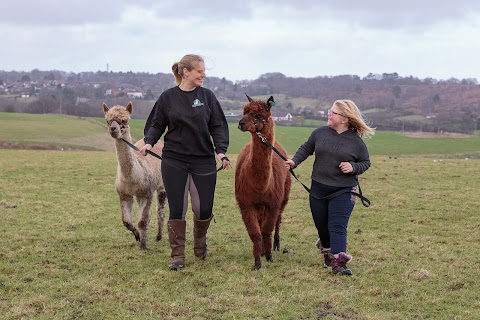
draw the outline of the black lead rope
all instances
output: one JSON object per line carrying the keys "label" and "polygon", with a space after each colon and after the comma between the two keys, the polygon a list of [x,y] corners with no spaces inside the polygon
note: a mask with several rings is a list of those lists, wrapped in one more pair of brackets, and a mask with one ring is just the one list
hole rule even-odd
{"label": "black lead rope", "polygon": [[[184,169],[184,170],[193,175],[201,176],[205,176],[217,173],[218,172],[223,169],[222,165],[215,171],[210,172],[206,173],[196,173],[183,166],[177,164],[164,159],[159,155],[152,151],[148,150],[145,152],[163,161],[165,161],[170,165],[172,165],[178,168]],[[126,144],[136,151],[140,151],[135,145],[128,141],[123,138],[121,138]],[[226,156],[221,159],[224,160],[224,159],[229,160]]]}
{"label": "black lead rope", "polygon": [[[360,198],[363,206],[368,207],[370,206],[370,200],[363,196],[361,188],[357,176],[356,179],[359,191],[359,193],[352,191],[352,188],[344,188],[329,195],[320,198],[311,193],[311,190],[304,184],[300,181],[294,172],[292,168],[290,168],[289,171],[293,177],[297,180],[312,197],[318,200],[328,200],[345,193],[350,193]],[[286,157],[281,154],[261,133],[257,131],[256,133],[263,143],[273,150],[277,155],[285,161],[287,161]]]}

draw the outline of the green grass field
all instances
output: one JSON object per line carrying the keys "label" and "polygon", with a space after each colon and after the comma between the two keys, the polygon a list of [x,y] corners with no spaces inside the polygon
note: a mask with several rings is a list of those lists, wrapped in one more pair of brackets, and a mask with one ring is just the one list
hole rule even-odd
{"label": "green grass field", "polygon": [[[45,144],[61,146],[104,150],[112,151],[114,147],[113,142],[104,126],[105,120],[101,118],[89,119],[82,119],[57,115],[38,115],[11,113],[0,113],[0,141],[7,141],[19,143],[24,145],[33,144]],[[468,138],[415,138],[407,137],[395,132],[379,131],[373,138],[366,141],[371,155],[383,155],[399,157],[404,156],[424,156],[444,158],[480,158],[480,136],[476,135]],[[291,157],[301,144],[305,142],[314,128],[298,127],[276,126],[276,139],[284,146]],[[251,134],[239,131],[233,123],[230,127],[230,141],[229,154],[237,154],[244,144],[251,139]],[[132,119],[131,124],[132,137],[135,141],[142,138],[145,120]]]}
{"label": "green grass field", "polygon": [[[348,248],[354,259],[349,265],[355,275],[351,277],[334,276],[322,267],[322,257],[314,245],[317,238],[308,205],[308,196],[299,183],[293,180],[291,196],[283,217],[281,249],[287,247],[288,253],[274,252],[272,264],[264,262],[262,271],[253,271],[252,247],[234,199],[234,169],[219,172],[215,202],[215,220],[208,232],[209,254],[204,262],[193,256],[192,213],[188,212],[186,269],[178,272],[167,271],[170,249],[166,240],[155,242],[155,218],[150,225],[148,251],[141,253],[130,232],[123,227],[114,183],[116,172],[116,154],[111,151],[60,151],[0,149],[0,286],[0,319],[358,319],[362,320],[405,319],[477,319],[480,312],[480,285],[476,277],[480,270],[480,225],[477,206],[480,200],[480,160],[448,159],[454,155],[479,152],[478,137],[463,139],[417,139],[404,137],[394,133],[380,132],[367,143],[372,152],[372,166],[360,179],[364,193],[373,203],[366,209],[358,201],[349,225]],[[93,147],[91,137],[106,136],[105,141],[113,144],[105,128],[89,121],[55,116],[36,116],[0,114],[0,141],[70,144],[71,139],[83,139],[89,143],[75,145]],[[277,137],[291,153],[309,136],[310,128],[277,127]],[[304,183],[309,184],[312,157],[294,171]],[[248,134],[234,129],[231,136],[233,150],[249,139]],[[143,129],[142,121],[132,121],[132,129],[139,138]],[[235,165],[237,155],[231,150],[231,160]]]}

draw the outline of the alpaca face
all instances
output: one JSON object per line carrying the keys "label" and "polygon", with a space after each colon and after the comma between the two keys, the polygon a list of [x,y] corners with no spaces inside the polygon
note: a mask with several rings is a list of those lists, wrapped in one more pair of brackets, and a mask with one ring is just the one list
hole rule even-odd
{"label": "alpaca face", "polygon": [[253,100],[247,95],[248,100],[249,98],[249,103],[244,106],[242,119],[239,121],[238,128],[243,132],[248,131],[253,133],[257,132],[261,132],[272,123],[271,120],[271,116],[270,107],[274,104],[273,97],[270,97],[267,102],[259,100]]}
{"label": "alpaca face", "polygon": [[129,125],[130,115],[132,111],[132,106],[130,102],[127,107],[119,106],[114,106],[110,110],[106,104],[103,104],[104,114],[105,112],[105,118],[107,122],[109,132],[112,137],[116,139],[120,139],[129,133]]}

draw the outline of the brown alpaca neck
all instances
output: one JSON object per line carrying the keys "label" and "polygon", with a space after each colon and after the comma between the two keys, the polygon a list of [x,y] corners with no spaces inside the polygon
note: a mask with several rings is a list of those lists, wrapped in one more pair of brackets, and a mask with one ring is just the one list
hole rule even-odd
{"label": "brown alpaca neck", "polygon": [[[262,189],[267,188],[272,178],[272,159],[273,151],[267,144],[263,143],[260,137],[256,133],[252,133],[252,138],[251,151],[249,155],[251,159],[249,163],[250,169],[252,176],[256,177],[256,180],[264,182],[259,185]],[[271,144],[274,145],[275,141],[274,133],[270,132],[262,132],[262,136]]]}
{"label": "brown alpaca neck", "polygon": [[[270,149],[270,147],[266,145],[268,144],[263,143],[261,138],[256,133],[252,133],[252,144],[256,146],[254,147],[265,147],[268,149]],[[268,131],[266,132],[261,132],[261,136],[263,136],[269,143],[273,145],[275,142],[275,137],[273,132]]]}
{"label": "brown alpaca neck", "polygon": [[[134,154],[134,150],[126,143],[120,139],[115,139],[116,155],[117,155],[118,167],[119,172],[124,176],[129,176],[132,174],[132,170],[136,164],[137,160]],[[129,142],[131,142],[131,137],[129,133],[127,133],[122,137]]]}

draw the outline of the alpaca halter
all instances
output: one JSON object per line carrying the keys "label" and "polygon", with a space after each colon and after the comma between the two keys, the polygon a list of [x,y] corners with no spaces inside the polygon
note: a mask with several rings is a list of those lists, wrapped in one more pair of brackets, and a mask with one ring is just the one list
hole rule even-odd
{"label": "alpaca halter", "polygon": [[[258,128],[257,124],[258,122],[262,122],[263,125],[269,121],[269,118],[265,119],[264,119],[263,115],[259,114],[258,113],[255,117],[250,113],[248,113],[248,115],[251,120],[254,124],[257,135],[261,132],[260,131]],[[264,138],[262,137],[262,142]]]}
{"label": "alpaca halter", "polygon": [[114,120],[108,121],[107,119],[107,126],[108,124],[109,128],[112,122],[116,122],[118,125],[121,133],[123,134],[125,131],[125,129],[128,125],[128,121],[124,121]]}

